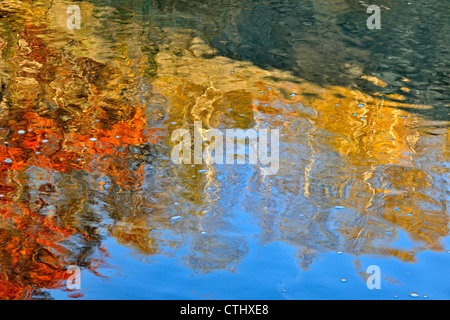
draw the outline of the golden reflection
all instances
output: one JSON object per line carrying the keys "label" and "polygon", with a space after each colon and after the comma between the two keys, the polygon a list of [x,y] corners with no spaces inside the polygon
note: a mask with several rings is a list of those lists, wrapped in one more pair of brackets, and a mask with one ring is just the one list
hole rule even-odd
{"label": "golden reflection", "polygon": [[[171,119],[182,124],[200,120],[214,128],[224,123],[248,128],[257,125],[260,114],[285,116],[287,120],[280,123],[270,119],[273,124],[284,128],[287,136],[303,139],[307,152],[303,170],[304,196],[309,199],[318,211],[311,218],[311,223],[320,225],[322,221],[340,223],[337,229],[323,230],[324,234],[311,234],[311,226],[299,222],[285,229],[286,222],[281,217],[279,222],[280,238],[303,249],[306,234],[320,242],[322,237],[337,232],[333,237],[348,251],[356,254],[371,253],[388,256],[395,256],[404,261],[414,261],[416,252],[426,249],[442,251],[440,240],[448,235],[448,216],[443,196],[425,196],[436,182],[428,172],[417,168],[416,161],[423,156],[418,149],[429,137],[424,135],[417,129],[422,120],[396,108],[420,107],[425,109],[430,106],[413,106],[376,98],[355,90],[341,87],[320,87],[292,77],[288,72],[262,70],[245,62],[238,62],[222,57],[216,57],[206,60],[195,55],[195,51],[202,47],[201,52],[212,52],[205,44],[195,39],[191,48],[187,37],[184,44],[190,54],[179,57],[169,56],[169,52],[161,52],[155,57],[160,69],[160,76],[153,82],[154,90],[169,98]],[[323,171],[320,157],[336,150],[347,167],[345,176],[321,178]],[[407,232],[413,240],[424,245],[407,251],[373,243],[396,238],[383,232],[392,228]],[[356,215],[350,215],[343,222],[327,213],[325,218],[320,210],[328,211],[331,207],[342,203],[354,209]],[[433,154],[442,159],[445,142],[444,135],[437,139]],[[294,124],[298,118],[305,119],[307,128],[306,136],[298,135]],[[371,76],[361,76],[381,87],[388,86],[384,81]],[[264,210],[260,210],[256,218],[264,221]],[[336,165],[330,158],[326,164],[331,170]],[[327,183],[317,190],[318,179]],[[293,166],[302,167],[295,163],[285,163],[286,167]],[[275,227],[262,222],[263,229]],[[327,190],[337,188],[336,196]],[[331,247],[318,249],[329,250],[337,245],[332,243]],[[294,143],[294,138],[288,138],[288,143]],[[269,79],[287,79],[284,81],[273,81]],[[401,101],[400,95],[391,98]],[[302,236],[292,238],[292,233]],[[309,241],[306,248],[312,248]],[[298,195],[287,196],[295,199]],[[235,112],[227,112],[231,108]],[[299,220],[298,216],[291,219]]]}

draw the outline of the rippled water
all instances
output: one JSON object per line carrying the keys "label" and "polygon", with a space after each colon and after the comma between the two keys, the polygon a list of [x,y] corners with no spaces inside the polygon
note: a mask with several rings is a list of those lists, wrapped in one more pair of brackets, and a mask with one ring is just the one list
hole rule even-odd
{"label": "rippled water", "polygon": [[[369,299],[449,299],[450,289],[447,273],[450,259],[449,222],[449,67],[450,3],[446,1],[380,1],[382,30],[368,30],[365,1],[252,1],[248,0],[168,1],[151,0],[33,1],[0,0],[0,182],[0,297],[4,299]],[[276,175],[262,175],[259,165],[175,165],[171,158],[171,133],[180,128],[190,129],[195,121],[201,121],[204,128],[267,128],[280,130],[280,168]],[[81,10],[81,29],[67,29],[67,7],[77,4]],[[67,290],[68,266],[81,267],[81,290]],[[370,264],[381,269],[381,289],[369,290],[366,284]]]}

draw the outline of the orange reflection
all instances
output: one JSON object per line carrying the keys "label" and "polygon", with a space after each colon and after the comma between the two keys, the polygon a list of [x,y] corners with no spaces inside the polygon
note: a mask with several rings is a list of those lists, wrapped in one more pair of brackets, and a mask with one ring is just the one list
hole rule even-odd
{"label": "orange reflection", "polygon": [[[119,85],[110,85],[114,79],[120,78],[121,71],[87,58],[74,58],[68,53],[50,48],[42,36],[48,29],[31,18],[22,24],[12,22],[12,28],[18,32],[6,35],[17,39],[7,43],[11,57],[8,62],[11,77],[2,87],[2,114],[0,118],[0,192],[0,242],[2,246],[0,253],[0,299],[31,299],[38,289],[51,289],[64,287],[69,274],[65,271],[68,265],[78,265],[96,273],[96,269],[103,264],[103,256],[108,253],[99,246],[99,237],[94,229],[86,227],[85,222],[77,220],[78,209],[71,203],[77,198],[76,194],[69,195],[67,203],[55,207],[51,200],[52,195],[58,192],[54,182],[41,177],[28,180],[28,175],[36,171],[69,175],[78,171],[107,175],[112,183],[125,189],[133,189],[141,184],[145,173],[140,169],[131,171],[129,167],[130,146],[139,146],[156,142],[155,130],[148,129],[142,108],[137,104],[117,98],[113,90],[122,90]],[[106,182],[99,181],[100,190]],[[82,293],[78,293],[74,297],[82,297]]]}

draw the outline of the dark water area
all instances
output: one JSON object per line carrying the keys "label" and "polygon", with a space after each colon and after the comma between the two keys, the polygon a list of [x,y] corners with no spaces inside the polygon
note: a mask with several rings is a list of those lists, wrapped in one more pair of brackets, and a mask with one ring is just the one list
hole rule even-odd
{"label": "dark water area", "polygon": [[[450,1],[440,1],[264,1],[236,0],[210,1],[124,1],[0,0],[0,299],[449,299],[450,287],[447,274],[450,257],[449,218],[449,73]],[[271,150],[273,173],[266,163],[175,163],[176,131],[199,132],[202,147],[211,146],[207,130],[225,131],[234,128],[279,132],[279,153]],[[368,5],[380,6],[381,29],[368,29]],[[81,28],[68,28],[69,5],[80,8]],[[369,266],[379,267],[381,288],[368,288]],[[80,270],[80,288],[68,288],[71,267]],[[231,160],[239,160],[246,145],[245,141],[232,150]]]}
{"label": "dark water area", "polygon": [[[247,61],[266,69],[272,68],[290,71],[295,75],[308,81],[322,85],[336,85],[353,87],[368,93],[401,94],[407,103],[435,106],[431,111],[414,110],[422,115],[435,120],[449,121],[448,107],[449,103],[449,69],[450,53],[448,47],[450,40],[450,3],[446,1],[380,1],[376,4],[382,8],[382,29],[369,32],[366,26],[367,15],[366,10],[369,3],[361,1],[310,1],[131,1],[124,5],[121,1],[93,1],[101,6],[110,5],[124,13],[124,22],[134,12],[160,27],[190,28],[195,33],[205,38],[214,49],[216,54]],[[382,90],[366,80],[359,78],[363,74],[371,74],[385,81],[389,86]],[[412,81],[407,93],[401,91],[404,77]]]}

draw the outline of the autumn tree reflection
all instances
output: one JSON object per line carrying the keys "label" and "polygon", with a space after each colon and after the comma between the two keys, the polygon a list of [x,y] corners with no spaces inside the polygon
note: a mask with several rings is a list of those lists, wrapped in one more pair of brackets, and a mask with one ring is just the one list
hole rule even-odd
{"label": "autumn tree reflection", "polygon": [[[77,265],[102,277],[99,267],[107,267],[108,253],[102,243],[108,236],[145,257],[165,254],[175,256],[196,272],[234,269],[248,255],[250,238],[264,244],[280,240],[296,248],[299,266],[307,271],[323,253],[339,250],[357,257],[368,254],[395,258],[413,263],[421,250],[443,250],[442,239],[448,235],[448,169],[442,164],[448,162],[448,129],[443,125],[431,124],[407,112],[410,108],[426,110],[432,106],[406,104],[401,94],[389,95],[386,82],[349,65],[345,81],[367,80],[380,90],[371,96],[350,86],[344,87],[312,83],[287,70],[259,67],[247,59],[239,60],[219,55],[207,40],[193,29],[142,21],[109,7],[96,6],[88,1],[79,2],[87,14],[82,30],[74,34],[64,29],[66,2],[45,0],[38,3],[31,1],[0,1],[0,40],[0,244],[0,299],[31,299],[41,290],[64,287],[67,265]],[[235,166],[202,164],[178,166],[170,161],[171,133],[178,128],[191,129],[195,121],[201,121],[205,129],[254,128],[279,128],[281,133],[280,172],[272,177],[261,175],[259,168],[249,165]],[[412,242],[406,248],[395,244],[400,234],[406,234]],[[371,53],[362,49],[355,52],[366,58]],[[405,78],[403,91],[406,96],[408,83]],[[161,11],[168,7],[153,2]],[[307,68],[317,69],[313,62]],[[311,55],[303,51],[300,57]]]}
{"label": "autumn tree reflection", "polygon": [[31,299],[37,290],[64,287],[68,275],[65,268],[70,265],[76,265],[95,273],[107,253],[101,244],[106,221],[123,219],[122,215],[114,215],[114,210],[105,215],[98,207],[100,200],[109,203],[113,193],[137,189],[142,183],[144,173],[142,167],[146,160],[130,150],[134,145],[143,150],[155,141],[154,131],[146,127],[142,109],[112,92],[120,89],[118,85],[107,86],[121,77],[121,71],[88,58],[78,58],[67,52],[49,47],[50,38],[41,36],[53,32],[45,22],[45,13],[36,8],[35,16],[19,17],[21,12],[27,8],[25,3],[23,8],[18,5],[8,12],[8,17],[2,21],[1,37],[2,61],[2,71],[6,76],[2,78],[1,111],[0,121],[1,225],[0,235],[2,246],[1,253],[0,294],[3,299]]}

